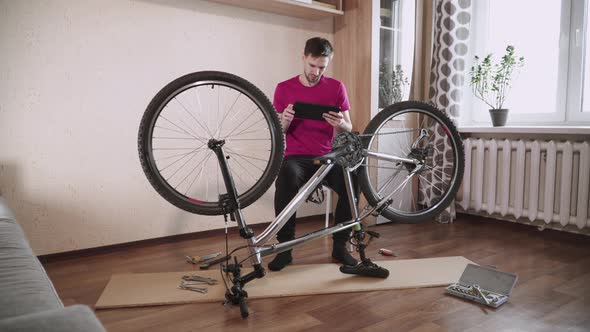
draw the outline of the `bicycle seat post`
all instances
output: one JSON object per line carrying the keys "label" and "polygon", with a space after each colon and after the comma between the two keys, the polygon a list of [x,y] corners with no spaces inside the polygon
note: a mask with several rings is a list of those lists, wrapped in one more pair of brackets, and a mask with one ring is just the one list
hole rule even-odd
{"label": "bicycle seat post", "polygon": [[227,194],[220,195],[220,203],[222,203],[225,213],[229,213],[232,221],[237,221],[240,231],[241,236],[246,239],[253,237],[254,233],[246,224],[241,216],[240,205],[237,192],[233,178],[227,162],[230,156],[226,156],[222,148],[225,144],[225,140],[210,139],[208,142],[208,147],[216,154],[220,167],[220,168],[227,192]]}

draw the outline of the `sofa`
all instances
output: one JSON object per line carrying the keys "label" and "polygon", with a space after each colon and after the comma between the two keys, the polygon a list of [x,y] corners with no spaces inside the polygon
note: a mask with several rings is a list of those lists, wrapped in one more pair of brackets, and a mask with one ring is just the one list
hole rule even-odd
{"label": "sofa", "polygon": [[64,307],[53,285],[40,262],[30,247],[22,229],[17,222],[5,199],[0,196],[0,331],[90,331],[106,331],[102,325],[89,307],[84,305],[76,305]]}

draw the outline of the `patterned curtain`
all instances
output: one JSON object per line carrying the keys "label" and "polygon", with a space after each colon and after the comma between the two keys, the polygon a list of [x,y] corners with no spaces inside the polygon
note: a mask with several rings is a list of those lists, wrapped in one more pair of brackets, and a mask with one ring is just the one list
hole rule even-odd
{"label": "patterned curtain", "polygon": [[461,89],[465,83],[466,63],[468,48],[469,30],[471,18],[471,0],[435,0],[433,48],[430,82],[429,99],[439,108],[445,110],[455,123],[460,115],[460,104],[462,97]]}
{"label": "patterned curtain", "polygon": [[[428,99],[440,109],[446,112],[456,124],[461,112],[462,88],[466,81],[466,59],[468,51],[468,42],[470,33],[471,9],[471,0],[434,0],[432,47],[429,94]],[[434,184],[420,189],[421,193],[420,197],[421,203],[429,205],[437,200],[438,190],[447,174],[441,174],[437,177],[428,176],[428,180]],[[443,150],[435,150],[433,158],[438,161],[442,158],[443,169],[449,164],[449,159],[452,155],[447,143],[444,139],[445,135],[441,128],[434,128],[434,147],[444,146]],[[452,205],[447,211],[440,216],[439,221],[448,221],[454,217],[454,206]]]}

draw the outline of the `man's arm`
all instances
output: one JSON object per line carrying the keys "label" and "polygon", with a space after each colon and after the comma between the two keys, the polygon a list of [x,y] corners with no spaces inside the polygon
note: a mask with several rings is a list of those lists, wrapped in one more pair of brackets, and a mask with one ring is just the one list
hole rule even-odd
{"label": "man's arm", "polygon": [[329,124],[333,126],[334,130],[334,134],[337,135],[343,132],[350,132],[352,129],[352,123],[350,117],[349,110],[339,112],[333,112],[325,113],[323,116]]}

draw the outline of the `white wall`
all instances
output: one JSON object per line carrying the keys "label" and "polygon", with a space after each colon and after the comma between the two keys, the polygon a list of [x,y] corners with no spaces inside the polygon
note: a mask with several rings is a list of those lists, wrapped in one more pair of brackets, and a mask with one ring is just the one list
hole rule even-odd
{"label": "white wall", "polygon": [[[223,217],[204,217],[184,212],[166,202],[151,187],[142,172],[137,155],[137,129],[145,107],[158,90],[174,78],[193,71],[216,70],[231,72],[251,81],[272,99],[275,83],[298,74],[301,68],[300,57],[305,39],[319,35],[333,40],[333,19],[310,21],[195,0],[165,0],[22,1],[0,0],[0,190],[11,205],[36,254],[48,254],[223,227]],[[246,209],[245,214],[249,224],[273,219],[271,191],[254,206]]]}

